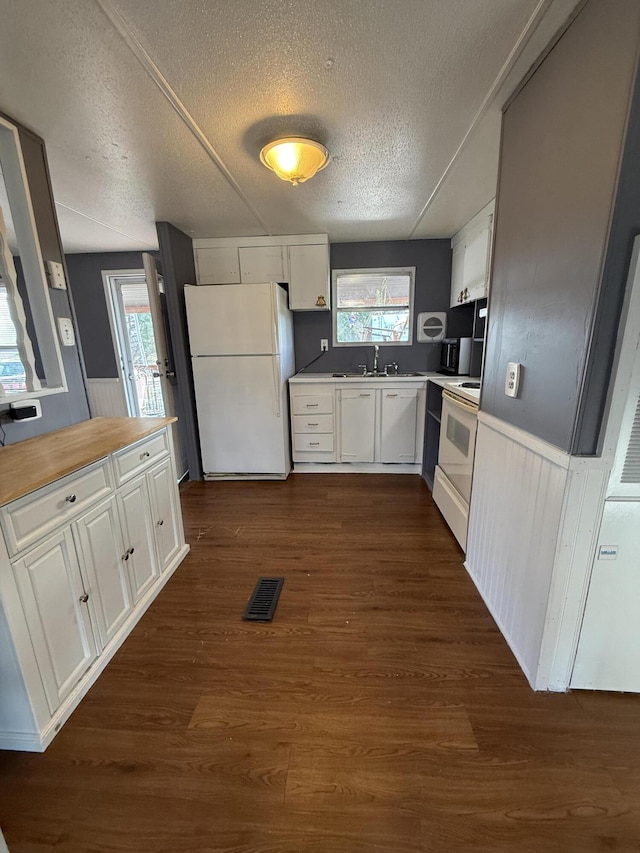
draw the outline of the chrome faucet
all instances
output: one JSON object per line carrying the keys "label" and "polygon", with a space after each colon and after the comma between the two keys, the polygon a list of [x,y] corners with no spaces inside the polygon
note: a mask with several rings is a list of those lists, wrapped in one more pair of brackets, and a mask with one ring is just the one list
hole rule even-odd
{"label": "chrome faucet", "polygon": [[374,349],[373,374],[377,376],[378,370],[379,345],[375,344]]}

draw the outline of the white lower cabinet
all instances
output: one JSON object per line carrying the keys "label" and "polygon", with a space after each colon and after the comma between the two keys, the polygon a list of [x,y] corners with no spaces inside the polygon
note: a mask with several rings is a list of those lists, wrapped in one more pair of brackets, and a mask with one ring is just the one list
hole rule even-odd
{"label": "white lower cabinet", "polygon": [[123,558],[126,563],[134,602],[138,601],[154,583],[160,574],[160,564],[155,551],[154,533],[147,478],[147,476],[142,476],[121,489],[118,500],[125,545]]}
{"label": "white lower cabinet", "polygon": [[341,400],[339,425],[340,447],[340,462],[373,462],[375,453],[375,424],[376,394],[375,390],[361,389],[357,388],[353,390],[340,390]]}
{"label": "white lower cabinet", "polygon": [[180,547],[175,489],[171,488],[172,469],[168,459],[164,464],[159,465],[152,469],[147,476],[149,487],[152,518],[154,523],[155,536],[158,558],[161,572],[172,561]]}
{"label": "white lower cabinet", "polygon": [[115,497],[111,497],[72,525],[81,563],[85,570],[89,607],[95,620],[100,647],[104,648],[123,624],[132,609],[132,600],[125,560],[126,556]]}
{"label": "white lower cabinet", "polygon": [[[43,750],[78,703],[186,553],[169,426],[145,438],[0,508],[0,612],[0,748]],[[96,500],[77,500],[90,472],[100,471],[100,488],[95,490]],[[30,503],[39,510],[40,528],[31,527],[23,536],[15,520],[28,516]],[[143,467],[132,480],[129,470],[122,472],[122,460],[133,454]]]}
{"label": "white lower cabinet", "polygon": [[88,606],[88,596],[82,576],[70,528],[66,527],[13,564],[13,570],[29,634],[50,712],[54,712],[95,660],[97,653]]}
{"label": "white lower cabinet", "polygon": [[350,470],[387,472],[421,473],[425,412],[426,378],[419,377],[403,378],[384,377],[345,382],[327,377],[313,382],[306,378],[290,380],[294,468],[299,471],[310,470],[312,464],[314,471]]}
{"label": "white lower cabinet", "polygon": [[381,391],[381,444],[380,455],[382,463],[414,463],[416,459],[416,440],[418,393],[417,389],[410,389],[397,388]]}

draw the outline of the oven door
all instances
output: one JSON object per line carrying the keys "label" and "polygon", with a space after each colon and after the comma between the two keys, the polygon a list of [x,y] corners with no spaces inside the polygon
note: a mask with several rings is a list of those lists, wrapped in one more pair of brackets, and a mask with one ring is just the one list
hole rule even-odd
{"label": "oven door", "polygon": [[477,423],[477,406],[454,395],[446,389],[443,392],[442,419],[439,446],[438,465],[468,506],[470,496]]}

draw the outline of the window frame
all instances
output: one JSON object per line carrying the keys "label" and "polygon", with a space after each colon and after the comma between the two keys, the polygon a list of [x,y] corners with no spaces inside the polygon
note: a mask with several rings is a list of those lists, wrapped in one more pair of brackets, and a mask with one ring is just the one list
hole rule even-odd
{"label": "window frame", "polygon": [[[416,266],[405,266],[401,267],[379,267],[344,269],[332,269],[331,295],[332,301],[332,347],[372,347],[377,345],[381,347],[411,346],[413,342],[415,307],[415,286]],[[338,278],[344,275],[408,275],[410,279],[409,292],[409,310],[408,339],[404,341],[370,341],[344,342],[338,341],[338,333],[337,326],[338,314],[348,309],[338,309]],[[390,313],[392,309],[386,309]]]}
{"label": "window frame", "polygon": [[22,298],[18,292],[12,293],[19,328],[17,332],[26,336],[29,349],[36,343],[40,354],[44,377],[37,377],[34,357],[30,352],[27,356],[29,364],[24,366],[28,376],[29,369],[33,374],[33,382],[29,390],[6,394],[0,398],[0,405],[67,392],[68,388],[54,316],[49,295],[49,288],[36,225],[27,175],[17,126],[0,115],[0,159],[3,165],[3,175],[17,240],[27,298],[35,333],[33,343],[28,335]]}

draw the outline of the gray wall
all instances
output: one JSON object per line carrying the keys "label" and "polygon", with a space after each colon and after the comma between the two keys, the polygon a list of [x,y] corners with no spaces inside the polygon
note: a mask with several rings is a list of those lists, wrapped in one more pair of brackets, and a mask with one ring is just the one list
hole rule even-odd
{"label": "gray wall", "polygon": [[[471,335],[473,306],[463,306],[449,310],[451,279],[451,255],[450,240],[425,240],[352,243],[333,243],[330,248],[331,269],[350,269],[379,267],[416,266],[414,329],[414,342],[411,346],[381,347],[381,364],[397,361],[401,372],[437,370],[440,357],[440,345],[415,343],[415,318],[421,311],[448,311],[448,336]],[[329,339],[329,351],[308,368],[306,372],[353,372],[358,370],[357,365],[366,363],[371,365],[373,356],[371,345],[360,347],[332,347],[332,311],[322,312],[294,312],[296,370],[300,369],[320,353],[320,339]]]}
{"label": "gray wall", "polygon": [[[639,41],[640,7],[636,0],[617,0],[614,15],[607,0],[590,0],[504,113],[493,272],[489,306],[489,324],[481,409],[570,452],[574,447],[588,358],[607,364],[615,341],[611,322],[599,346],[590,351],[591,336],[620,164]],[[521,362],[524,368],[520,397],[514,400],[503,395],[507,362]],[[593,452],[599,423],[592,420],[580,446],[581,452]],[[625,285],[617,268],[614,291]]]}
{"label": "gray wall", "polygon": [[167,315],[172,346],[176,379],[174,388],[181,443],[190,480],[202,479],[202,474],[196,417],[195,398],[190,361],[184,290],[185,285],[196,283],[194,255],[191,238],[166,221],[156,223],[165,288]]}
{"label": "gray wall", "polygon": [[[42,418],[29,423],[15,424],[9,420],[7,414],[8,404],[0,404],[0,419],[6,434],[6,445],[70,425],[90,418],[83,373],[82,358],[78,347],[61,347],[68,388],[68,392],[41,398]],[[18,126],[20,138],[43,260],[64,261],[52,194],[44,143],[41,139],[26,129]],[[70,317],[75,320],[70,292],[48,289],[54,317]],[[13,121],[10,116],[5,116],[9,121]]]}
{"label": "gray wall", "polygon": [[116,253],[91,253],[66,255],[66,262],[76,310],[81,343],[88,378],[118,378],[117,365],[110,328],[101,272],[106,270],[143,269],[142,252],[118,252]]}

